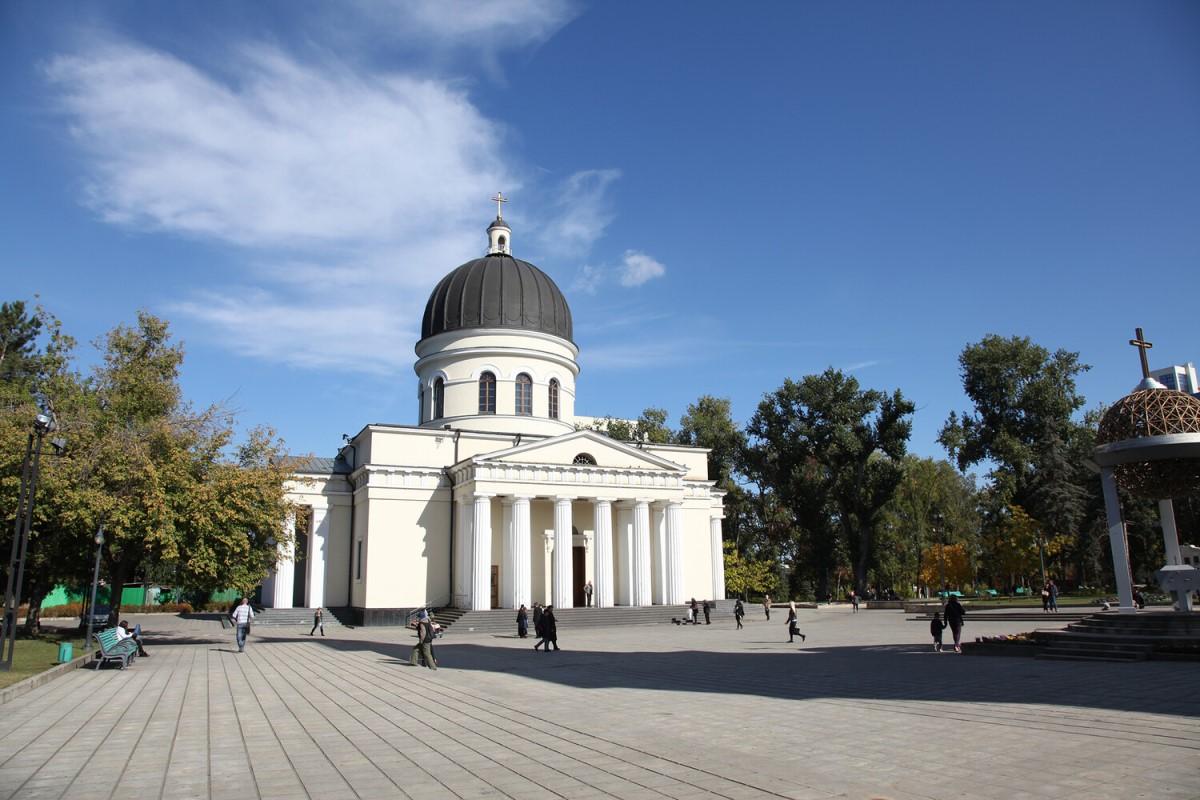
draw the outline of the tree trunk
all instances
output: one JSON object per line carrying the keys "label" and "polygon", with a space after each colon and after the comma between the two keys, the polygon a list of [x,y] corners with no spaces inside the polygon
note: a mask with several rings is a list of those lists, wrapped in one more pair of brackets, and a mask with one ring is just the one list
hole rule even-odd
{"label": "tree trunk", "polygon": [[29,604],[27,611],[25,625],[26,630],[29,635],[35,636],[40,633],[40,618],[41,604],[44,599],[47,591],[39,585],[35,583],[30,587]]}

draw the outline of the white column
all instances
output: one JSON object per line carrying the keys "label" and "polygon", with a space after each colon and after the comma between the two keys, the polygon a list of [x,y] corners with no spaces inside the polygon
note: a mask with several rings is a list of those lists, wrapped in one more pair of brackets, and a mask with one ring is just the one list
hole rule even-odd
{"label": "white column", "polygon": [[504,608],[518,608],[514,603],[516,598],[515,583],[515,531],[513,523],[513,508],[514,498],[510,496],[500,497],[502,509],[500,583],[499,591],[500,599],[500,606]]}
{"label": "white column", "polygon": [[473,517],[473,500],[468,496],[462,496],[457,501],[457,527],[454,560],[455,558],[454,606],[458,608],[471,608],[469,603],[471,579]]}
{"label": "white column", "polygon": [[573,608],[573,577],[572,505],[573,497],[556,497],[554,501],[554,548],[552,564],[552,604],[556,609]]}
{"label": "white column", "polygon": [[722,517],[716,516],[710,518],[710,541],[712,565],[712,592],[714,600],[721,600],[725,598],[724,558],[722,535]]}
{"label": "white column", "polygon": [[678,605],[684,603],[684,576],[682,536],[683,532],[682,503],[675,501],[668,504],[666,512],[667,564],[667,604]]}
{"label": "white column", "polygon": [[[1166,567],[1184,568],[1179,548],[1176,523],[1172,499],[1164,499],[1159,501],[1160,518],[1163,532]],[[1178,590],[1170,593],[1174,595],[1176,609],[1183,612],[1190,612],[1194,609],[1191,597],[1191,590]]]}
{"label": "white column", "polygon": [[471,539],[471,578],[469,607],[473,610],[487,610],[491,608],[491,554],[492,550],[491,499],[493,495],[485,494],[475,494],[473,506],[473,527]]}
{"label": "white column", "polygon": [[615,603],[624,606],[633,605],[633,505],[627,501],[621,501],[617,507],[616,556],[614,563],[615,571]]}
{"label": "white column", "polygon": [[1131,571],[1125,530],[1121,512],[1118,490],[1112,468],[1104,466],[1101,470],[1102,489],[1104,494],[1109,536],[1119,600],[1119,610],[1123,613],[1132,613],[1136,611],[1133,600]]}
{"label": "white column", "polygon": [[658,503],[651,505],[651,529],[650,538],[652,574],[651,583],[651,597],[654,604],[659,605],[667,603],[668,590],[666,518],[667,513],[665,505]]}
{"label": "white column", "polygon": [[601,608],[612,607],[614,603],[612,521],[611,499],[606,498],[593,498],[594,514],[594,532],[595,544],[594,569],[595,573],[594,600],[596,606]]}
{"label": "white column", "polygon": [[279,545],[279,558],[276,565],[275,571],[273,608],[293,608],[294,578],[294,563],[296,522],[294,513],[288,513],[285,524],[289,537],[289,543]]}
{"label": "white column", "polygon": [[1163,533],[1166,565],[1182,565],[1179,548],[1177,531],[1172,499],[1159,500],[1160,517]]}
{"label": "white column", "polygon": [[512,537],[511,548],[506,547],[505,556],[512,564],[512,593],[509,599],[514,609],[524,604],[528,609],[532,604],[530,504],[531,496],[516,496],[512,499],[511,510],[511,523]]}
{"label": "white column", "polygon": [[649,501],[639,499],[634,503],[633,548],[633,593],[632,606],[646,606],[651,604],[651,583],[650,544],[649,529],[650,525],[649,512]]}
{"label": "white column", "polygon": [[308,568],[306,586],[306,604],[310,609],[325,606],[325,584],[326,564],[328,557],[328,538],[327,509],[314,507],[311,510],[308,550]]}

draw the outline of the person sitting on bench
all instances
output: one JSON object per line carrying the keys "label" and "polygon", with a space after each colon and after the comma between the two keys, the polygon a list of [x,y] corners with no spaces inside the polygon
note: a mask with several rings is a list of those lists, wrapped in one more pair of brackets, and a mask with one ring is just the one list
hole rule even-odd
{"label": "person sitting on bench", "polygon": [[148,657],[142,643],[140,624],[136,626],[131,630],[127,621],[123,619],[116,628],[117,641],[129,638],[132,638],[137,647],[139,656]]}

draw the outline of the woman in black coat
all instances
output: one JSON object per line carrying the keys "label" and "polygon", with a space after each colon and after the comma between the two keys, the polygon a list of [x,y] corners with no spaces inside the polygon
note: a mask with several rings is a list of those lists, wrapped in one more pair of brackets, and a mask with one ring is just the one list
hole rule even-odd
{"label": "woman in black coat", "polygon": [[958,600],[956,596],[951,595],[945,607],[945,621],[950,628],[953,636],[954,645],[956,653],[961,653],[961,630],[964,623],[965,614],[965,610]]}
{"label": "woman in black coat", "polygon": [[526,607],[522,604],[517,613],[516,619],[519,638],[526,638],[528,630],[528,619]]}

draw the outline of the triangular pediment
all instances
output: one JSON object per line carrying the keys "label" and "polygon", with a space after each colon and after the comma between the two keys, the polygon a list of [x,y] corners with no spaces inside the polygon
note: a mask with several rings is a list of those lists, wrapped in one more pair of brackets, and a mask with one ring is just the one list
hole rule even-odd
{"label": "triangular pediment", "polygon": [[526,463],[561,465],[575,465],[577,458],[583,455],[591,456],[597,466],[603,468],[662,470],[672,472],[686,472],[686,467],[646,451],[632,444],[617,441],[595,431],[576,431],[570,433],[475,457],[474,463]]}

